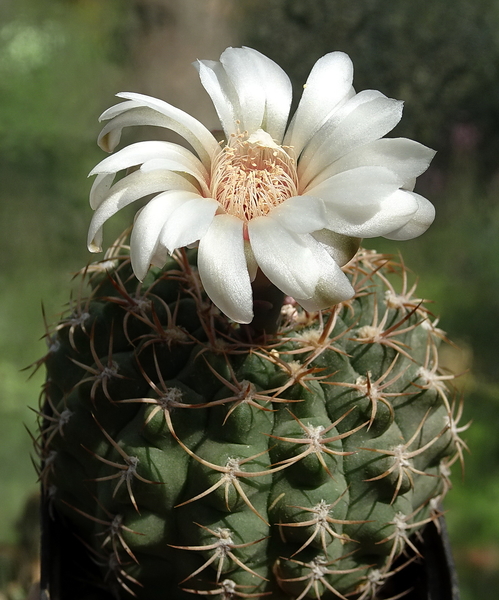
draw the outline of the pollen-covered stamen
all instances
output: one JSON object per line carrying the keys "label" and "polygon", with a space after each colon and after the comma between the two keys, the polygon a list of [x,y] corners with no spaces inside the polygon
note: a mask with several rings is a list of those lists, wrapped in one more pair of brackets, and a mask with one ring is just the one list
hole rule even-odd
{"label": "pollen-covered stamen", "polygon": [[295,159],[285,149],[274,142],[269,134],[262,130],[258,130],[248,137],[247,134],[234,135],[213,162],[210,189],[212,197],[218,201],[225,212],[237,217],[246,222],[257,216],[263,216],[290,197],[298,195],[298,182]]}

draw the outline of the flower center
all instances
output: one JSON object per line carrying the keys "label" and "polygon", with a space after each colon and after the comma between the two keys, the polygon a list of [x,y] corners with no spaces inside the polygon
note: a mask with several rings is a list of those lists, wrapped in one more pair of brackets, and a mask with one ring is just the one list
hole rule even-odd
{"label": "flower center", "polygon": [[211,190],[212,197],[218,201],[226,213],[233,215],[246,222],[257,216],[263,216],[290,197],[297,195],[297,176],[295,160],[288,152],[274,142],[269,134],[260,129],[248,137],[244,133],[233,136],[214,162],[212,167]]}

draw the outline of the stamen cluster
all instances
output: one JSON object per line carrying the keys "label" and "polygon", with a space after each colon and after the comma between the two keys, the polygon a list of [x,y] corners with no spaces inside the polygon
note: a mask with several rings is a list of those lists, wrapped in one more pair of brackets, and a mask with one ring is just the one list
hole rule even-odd
{"label": "stamen cluster", "polygon": [[234,135],[213,162],[210,188],[213,198],[219,202],[224,211],[246,222],[258,216],[265,216],[274,208],[289,198],[298,195],[298,180],[295,161],[285,149],[275,144],[265,132],[261,131],[258,140],[252,135],[249,139],[245,134]]}

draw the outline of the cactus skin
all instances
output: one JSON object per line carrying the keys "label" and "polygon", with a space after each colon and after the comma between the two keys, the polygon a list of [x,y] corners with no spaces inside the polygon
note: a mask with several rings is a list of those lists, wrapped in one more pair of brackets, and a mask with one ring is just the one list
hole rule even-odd
{"label": "cactus skin", "polygon": [[195,269],[195,251],[176,253],[163,270],[153,269],[142,284],[133,277],[126,250],[117,244],[103,262],[89,266],[80,280],[91,288],[88,298],[80,298],[48,337],[50,348],[43,360],[47,370],[37,447],[41,460],[40,476],[51,505],[83,541],[94,561],[101,565],[103,582],[119,598],[188,600],[196,595],[220,598],[337,598],[372,599],[393,571],[393,560],[414,545],[409,536],[439,515],[438,504],[449,488],[449,467],[462,457],[464,442],[459,438],[458,411],[438,367],[437,347],[444,336],[407,283],[406,267],[372,251],[361,251],[346,268],[356,289],[355,299],[319,314],[309,314],[293,304],[284,304],[279,332],[259,343],[249,341],[247,328],[228,322],[204,296]]}

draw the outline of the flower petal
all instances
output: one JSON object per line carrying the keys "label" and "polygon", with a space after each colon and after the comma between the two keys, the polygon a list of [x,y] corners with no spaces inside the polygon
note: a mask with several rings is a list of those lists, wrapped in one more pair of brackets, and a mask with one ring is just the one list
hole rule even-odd
{"label": "flower petal", "polygon": [[363,90],[357,93],[351,92],[345,100],[339,104],[337,108],[333,111],[330,114],[324,122],[323,125],[327,125],[332,128],[336,126],[352,112],[361,105],[376,99],[383,98],[387,98],[384,94],[377,90]]}
{"label": "flower petal", "polygon": [[159,170],[179,173],[187,175],[189,180],[197,183],[199,188],[203,195],[208,196],[211,194],[206,179],[199,174],[199,172],[186,166],[184,162],[167,159],[158,158],[149,160],[141,165],[140,170],[143,173],[148,173]]}
{"label": "flower petal", "polygon": [[337,264],[341,267],[348,263],[355,255],[360,247],[361,239],[354,237],[342,235],[327,229],[323,229],[313,233],[312,237],[323,245],[324,249],[333,259]]}
{"label": "flower petal", "polygon": [[130,243],[130,252],[132,268],[137,278],[143,280],[148,270],[156,251],[161,231],[170,215],[180,206],[192,199],[193,194],[189,192],[170,190],[158,195],[147,203],[145,207],[138,213],[132,231]]}
{"label": "flower petal", "polygon": [[[235,115],[236,119],[240,122],[240,129],[250,134],[260,128],[264,117],[266,100],[264,87],[260,84],[262,78],[265,74],[265,63],[270,60],[258,53],[254,53],[244,48],[228,48],[222,53],[220,60],[237,94],[239,110]],[[260,61],[257,55],[262,56],[264,64],[260,65]]]}
{"label": "flower petal", "polygon": [[[262,129],[269,133],[274,140],[280,144],[284,136],[289,116],[292,99],[292,85],[290,80],[286,73],[273,61],[256,51],[248,48],[252,52],[254,56],[258,56],[263,73],[260,79],[259,85],[263,86],[266,98],[265,112],[264,119],[262,123]],[[264,64],[262,58],[266,60]]]}
{"label": "flower petal", "polygon": [[90,250],[94,252],[100,251],[101,229],[105,222],[122,208],[135,201],[147,195],[174,189],[186,191],[199,195],[198,191],[194,185],[181,175],[170,171],[155,171],[148,173],[136,171],[122,179],[110,188],[108,196],[98,206],[91,221],[88,234],[88,245]]}
{"label": "flower petal", "polygon": [[316,62],[306,82],[302,96],[295,114],[286,134],[284,144],[294,147],[295,155],[298,157],[304,147],[332,112],[345,98],[351,90],[353,75],[353,65],[347,54],[340,52],[333,52],[322,57]]}
{"label": "flower petal", "polygon": [[246,239],[244,242],[244,248],[247,266],[251,283],[255,280],[257,274],[258,268],[258,264],[252,250],[250,242]]}
{"label": "flower petal", "polygon": [[375,166],[384,167],[393,171],[404,183],[404,187],[411,184],[414,179],[426,170],[435,154],[433,150],[415,141],[404,138],[384,138],[373,141],[355,149],[338,159],[328,166],[313,179],[307,187],[311,188],[341,172],[364,166]]}
{"label": "flower petal", "polygon": [[407,224],[415,214],[418,209],[418,203],[411,192],[407,192],[403,190],[398,190],[386,198],[380,200],[378,204],[367,206],[362,210],[355,211],[341,205],[331,206],[328,214],[329,222],[328,228],[343,235],[361,238],[369,238],[383,236],[400,228]]}
{"label": "flower petal", "polygon": [[161,232],[160,238],[160,242],[170,253],[180,247],[187,246],[200,239],[208,231],[217,210],[220,206],[216,200],[196,196],[189,201],[184,203],[175,210],[169,217]]}
{"label": "flower petal", "polygon": [[327,223],[327,219],[323,202],[319,198],[311,196],[297,196],[286,199],[283,203],[272,209],[269,215],[287,229],[296,233],[304,234],[319,230],[325,227]]}
{"label": "flower petal", "polygon": [[435,217],[435,208],[427,199],[413,192],[406,192],[404,193],[409,194],[418,202],[418,208],[416,212],[409,221],[403,226],[390,232],[389,234],[384,234],[384,237],[389,239],[402,241],[415,238],[424,233],[432,223]]}
{"label": "flower petal", "polygon": [[267,132],[276,142],[281,143],[289,114],[292,96],[292,88],[290,80],[284,71],[273,61],[254,49],[244,47],[242,48],[228,48],[222,55],[220,60],[235,88],[239,101],[240,113],[237,117],[243,125],[243,129],[250,134],[261,128]]}
{"label": "flower petal", "polygon": [[[115,148],[120,142],[123,128],[131,126],[140,126],[144,125],[159,126],[168,126],[163,117],[159,114],[148,108],[140,107],[134,102],[124,102],[110,108],[101,115],[100,121],[109,119],[99,134],[97,141],[100,148],[109,153],[113,152]],[[107,117],[107,114],[112,114],[112,117]],[[123,110],[117,110],[123,106]]]}
{"label": "flower petal", "polygon": [[308,297],[312,295],[320,275],[320,269],[306,241],[309,236],[305,236],[294,233],[286,229],[276,220],[268,216],[253,218],[248,224],[248,230],[251,246],[258,264],[261,269],[270,281],[286,294],[295,297]]}
{"label": "flower petal", "polygon": [[208,129],[195,118],[163,101],[144,95],[133,93],[120,93],[116,96],[132,101],[126,104],[128,109],[118,114],[109,121],[103,129],[98,140],[100,146],[107,151],[112,151],[119,142],[122,129],[127,126],[140,125],[152,125],[165,127],[181,135],[194,149],[205,166],[210,167],[212,157],[221,152],[218,142]]}
{"label": "flower petal", "polygon": [[310,181],[325,168],[346,154],[358,147],[380,138],[393,129],[400,119],[402,114],[402,102],[384,97],[377,97],[369,101],[362,103],[349,113],[337,124],[334,119],[327,122],[315,135],[304,151],[298,165],[298,173],[301,186],[307,186]]}
{"label": "flower petal", "polygon": [[255,50],[243,47],[244,48],[229,48],[221,55],[220,62],[210,61],[197,61],[196,65],[202,83],[212,100],[227,137],[245,130],[249,135],[262,128],[274,139],[281,142],[288,116],[292,93],[290,80],[281,68],[273,61]]}
{"label": "flower petal", "polygon": [[95,210],[102,202],[106,198],[113,183],[115,178],[115,173],[110,174],[99,174],[95,179],[92,185],[89,196],[89,201],[91,208]]}
{"label": "flower petal", "polygon": [[350,213],[356,215],[367,207],[377,206],[382,199],[386,198],[396,191],[403,183],[391,170],[383,167],[365,166],[342,172],[328,179],[322,183],[307,190],[307,195],[319,197],[323,199],[326,209],[326,213],[329,217],[330,211],[334,212],[337,208],[346,214]]}
{"label": "flower petal", "polygon": [[[203,194],[209,195],[208,181],[209,177],[207,171],[197,157],[189,151],[176,144],[160,141],[147,141],[133,144],[106,158],[102,161],[91,171],[90,176],[97,174],[108,174],[115,173],[137,165],[141,165],[140,170],[145,173],[158,169],[190,174],[198,182]],[[98,198],[95,192],[91,196],[94,209],[98,205]],[[99,198],[102,200],[102,193]]]}
{"label": "flower petal", "polygon": [[112,155],[107,157],[103,160],[90,172],[89,177],[97,174],[112,173],[116,173],[122,170],[154,160],[160,159],[173,161],[185,165],[185,171],[195,175],[198,178],[208,179],[208,172],[199,159],[188,150],[177,144],[164,141],[144,141],[129,145]]}
{"label": "flower petal", "polygon": [[224,131],[227,138],[238,133],[238,117],[241,113],[239,102],[236,91],[225,70],[222,64],[218,61],[198,60],[194,65],[198,70],[201,83],[211,98]]}
{"label": "flower petal", "polygon": [[216,215],[210,227],[199,243],[198,262],[199,274],[203,285],[209,297],[220,310],[236,322],[243,323],[249,323],[253,320],[252,290],[245,258],[243,232],[243,222],[234,216],[226,214]]}
{"label": "flower petal", "polygon": [[355,292],[348,278],[326,250],[322,244],[313,239],[309,241],[311,249],[317,261],[321,268],[321,275],[312,296],[304,299],[295,298],[307,311],[320,310],[325,309],[351,298]]}

